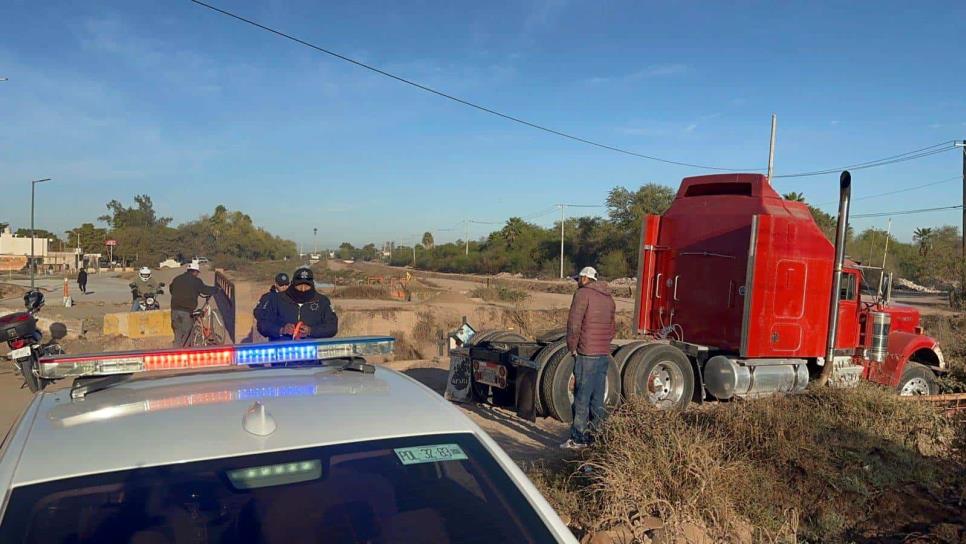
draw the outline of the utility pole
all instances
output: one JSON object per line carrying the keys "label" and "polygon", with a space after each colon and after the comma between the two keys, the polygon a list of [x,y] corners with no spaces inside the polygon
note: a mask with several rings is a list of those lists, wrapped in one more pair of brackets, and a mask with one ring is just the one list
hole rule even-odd
{"label": "utility pole", "polygon": [[464,219],[464,231],[465,251],[465,255],[469,256],[468,255],[469,251],[468,226],[469,222],[467,219]]}
{"label": "utility pole", "polygon": [[418,238],[418,235],[417,237],[413,243],[413,266],[415,269],[416,261],[416,246]]}
{"label": "utility pole", "polygon": [[35,250],[34,246],[35,232],[34,220],[35,202],[35,188],[36,184],[48,181],[50,181],[50,178],[46,178],[42,179],[31,181],[31,239],[30,270],[31,289],[33,290],[35,286]]}
{"label": "utility pole", "polygon": [[564,279],[564,250],[565,212],[566,204],[558,204],[557,206],[559,207],[561,212],[560,227],[560,279]]}
{"label": "utility pole", "polygon": [[955,146],[963,148],[962,167],[962,199],[963,209],[961,237],[961,263],[960,294],[966,292],[966,140],[955,143]]}
{"label": "utility pole", "polygon": [[767,178],[767,183],[771,184],[772,180],[774,161],[774,156],[776,140],[777,115],[773,113],[771,120],[771,130],[768,161]]}
{"label": "utility pole", "polygon": [[317,233],[318,228],[313,228],[314,246],[314,254],[318,254]]}

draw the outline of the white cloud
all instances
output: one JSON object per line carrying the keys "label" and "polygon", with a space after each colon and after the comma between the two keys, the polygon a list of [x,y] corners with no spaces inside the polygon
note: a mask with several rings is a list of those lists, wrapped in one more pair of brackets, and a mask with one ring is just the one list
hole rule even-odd
{"label": "white cloud", "polygon": [[680,63],[671,63],[669,64],[655,64],[630,73],[616,76],[597,76],[586,79],[585,83],[592,85],[596,85],[610,83],[622,83],[638,81],[646,79],[672,77],[684,75],[693,72],[693,68],[686,64]]}

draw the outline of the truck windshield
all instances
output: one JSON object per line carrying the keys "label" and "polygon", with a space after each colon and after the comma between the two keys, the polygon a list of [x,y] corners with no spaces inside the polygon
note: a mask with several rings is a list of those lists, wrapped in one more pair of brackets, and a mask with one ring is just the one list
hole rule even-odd
{"label": "truck windshield", "polygon": [[538,514],[482,444],[472,434],[449,434],[371,441],[139,469],[66,479],[15,488],[0,526],[0,542],[51,543],[102,543],[106,542],[157,543],[355,543],[410,542],[459,543],[556,541]]}

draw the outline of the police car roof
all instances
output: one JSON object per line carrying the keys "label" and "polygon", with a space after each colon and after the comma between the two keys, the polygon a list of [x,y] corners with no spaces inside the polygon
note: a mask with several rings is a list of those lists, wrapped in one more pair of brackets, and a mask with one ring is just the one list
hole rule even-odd
{"label": "police car roof", "polygon": [[[373,375],[320,367],[236,370],[164,376],[143,376],[72,401],[69,388],[41,394],[25,415],[33,420],[20,422],[30,428],[9,484],[17,486],[70,477],[135,468],[331,444],[407,436],[460,432],[478,432],[478,427],[442,397],[408,376],[379,366]],[[255,435],[243,428],[243,417],[256,401],[262,403],[278,427],[266,436]],[[3,455],[3,465],[11,461],[11,455]]]}

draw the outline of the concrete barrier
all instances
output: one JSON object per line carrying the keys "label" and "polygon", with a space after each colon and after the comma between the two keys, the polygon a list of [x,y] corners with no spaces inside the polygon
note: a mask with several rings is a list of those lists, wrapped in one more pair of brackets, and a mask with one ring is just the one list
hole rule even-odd
{"label": "concrete barrier", "polygon": [[104,325],[103,334],[108,335],[117,335],[134,338],[166,336],[173,337],[173,331],[171,327],[171,315],[169,309],[140,312],[123,312],[106,314],[104,318]]}

